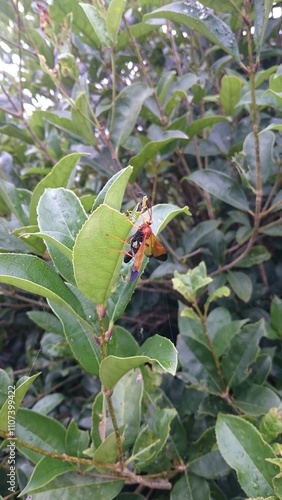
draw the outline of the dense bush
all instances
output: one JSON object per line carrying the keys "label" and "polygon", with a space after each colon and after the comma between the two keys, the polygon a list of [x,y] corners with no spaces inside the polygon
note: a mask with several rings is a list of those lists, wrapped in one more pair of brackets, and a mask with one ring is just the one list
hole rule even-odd
{"label": "dense bush", "polygon": [[[166,3],[157,0],[127,3],[123,0],[87,3],[76,0],[54,0],[48,4],[9,0],[2,2],[1,31],[2,67],[0,113],[1,150],[0,211],[1,346],[0,434],[2,438],[1,493],[31,495],[33,499],[83,498],[162,498],[204,500],[209,499],[282,498],[281,451],[282,310],[281,177],[282,127],[281,3],[270,0],[209,0]],[[145,229],[151,228],[168,252],[166,263],[140,255],[151,252],[152,237],[145,240]]]}

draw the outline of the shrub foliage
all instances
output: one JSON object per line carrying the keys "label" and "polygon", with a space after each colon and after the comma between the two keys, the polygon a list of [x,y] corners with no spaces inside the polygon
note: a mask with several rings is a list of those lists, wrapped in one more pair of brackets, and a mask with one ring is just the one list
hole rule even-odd
{"label": "shrub foliage", "polygon": [[[194,500],[282,499],[281,460],[281,380],[282,376],[281,221],[282,80],[281,51],[281,3],[270,0],[209,0],[165,3],[158,0],[90,2],[53,0],[47,4],[10,0],[2,3],[1,30],[2,72],[0,110],[1,171],[0,182],[0,280],[2,288],[0,430],[4,466],[0,478],[6,496],[14,493],[41,498],[165,498]],[[142,242],[129,238],[146,224],[167,249],[168,261],[160,263],[145,256],[136,279],[129,279]],[[16,482],[8,475],[14,444],[16,448]]]}

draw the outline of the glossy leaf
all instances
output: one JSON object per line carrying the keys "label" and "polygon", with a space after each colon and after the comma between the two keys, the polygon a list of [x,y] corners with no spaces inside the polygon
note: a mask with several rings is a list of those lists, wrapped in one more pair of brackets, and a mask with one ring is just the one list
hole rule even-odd
{"label": "glossy leaf", "polygon": [[256,497],[259,495],[263,496],[274,495],[272,480],[274,476],[278,473],[278,468],[266,460],[269,458],[274,458],[275,455],[271,448],[262,438],[259,432],[253,425],[242,418],[238,416],[219,414],[216,425],[216,432],[219,449],[223,457],[230,466],[236,471],[240,485],[247,495]]}
{"label": "glossy leaf", "polygon": [[234,179],[223,173],[211,169],[193,172],[187,179],[197,184],[197,185],[225,203],[245,212],[250,212],[248,201],[241,187]]}
{"label": "glossy leaf", "polygon": [[240,56],[236,40],[234,35],[228,26],[218,18],[212,14],[212,12],[199,4],[199,5],[194,2],[188,1],[186,2],[175,2],[160,8],[144,16],[145,21],[146,20],[157,18],[165,18],[178,23],[198,32],[201,35],[207,38],[214,44],[219,46],[223,50],[234,58],[238,62],[240,62]]}

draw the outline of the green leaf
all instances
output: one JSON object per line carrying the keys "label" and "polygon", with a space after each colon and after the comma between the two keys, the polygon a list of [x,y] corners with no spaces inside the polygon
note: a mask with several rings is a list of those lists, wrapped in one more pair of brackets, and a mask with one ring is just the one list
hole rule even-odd
{"label": "green leaf", "polygon": [[89,298],[97,304],[106,304],[107,300],[114,291],[120,272],[123,256],[122,252],[125,245],[125,241],[128,236],[132,226],[126,216],[102,203],[91,215],[83,226],[77,237],[73,251],[73,261],[75,278],[78,288]]}
{"label": "green leaf", "polygon": [[145,145],[143,149],[136,155],[131,158],[130,162],[134,169],[131,179],[132,183],[136,178],[141,168],[146,162],[154,156],[161,153],[163,148],[164,148],[173,141],[178,140],[188,140],[188,136],[180,131],[172,131],[168,130],[163,132],[159,138],[155,141],[151,141]]}
{"label": "green leaf", "polygon": [[115,432],[113,432],[105,438],[96,450],[95,450],[93,454],[91,449],[85,450],[84,453],[92,457],[92,459],[102,464],[113,464],[116,462],[118,455],[118,451]]}
{"label": "green leaf", "polygon": [[93,212],[100,204],[105,204],[114,209],[120,210],[124,194],[131,175],[133,170],[133,166],[129,166],[113,175],[105,185],[96,198],[93,207]]}
{"label": "green leaf", "polygon": [[91,26],[93,31],[92,35],[95,45],[108,47],[110,46],[110,39],[108,38],[106,22],[104,17],[100,11],[93,5],[85,3],[79,3],[84,12]]}
{"label": "green leaf", "polygon": [[34,311],[36,310],[27,312],[27,316],[37,325],[41,328],[49,332],[51,332],[57,334],[62,335],[63,333],[62,327],[60,322],[53,314],[45,312],[46,311]]}
{"label": "green leaf", "polygon": [[27,485],[21,493],[23,495],[27,494],[34,493],[40,488],[48,484],[52,480],[60,475],[70,471],[75,471],[75,465],[63,461],[58,459],[46,456],[41,459],[37,464],[29,480]]}
{"label": "green leaf", "polygon": [[133,83],[122,90],[118,96],[115,105],[115,113],[113,127],[111,131],[111,137],[117,151],[122,144],[124,143],[130,135],[135,125],[144,101],[154,92],[144,83]]}
{"label": "green leaf", "polygon": [[[0,412],[0,430],[6,432],[10,431],[14,433],[14,429],[13,425],[16,421],[16,414],[25,395],[30,387],[34,381],[39,375],[39,373],[27,378],[17,386],[15,390],[11,387],[8,387],[8,397],[1,407]],[[14,412],[16,413],[12,413],[11,410]]]}
{"label": "green leaf", "polygon": [[18,254],[0,254],[0,282],[12,285],[32,293],[34,293],[53,300],[64,308],[72,312],[80,318],[84,318],[84,314],[81,305],[75,296],[64,283],[60,277],[53,271],[49,265],[35,256]]}
{"label": "green leaf", "polygon": [[[112,401],[117,422],[119,427],[124,427],[123,440],[123,451],[127,450],[131,446],[132,446],[139,432],[141,417],[141,403],[143,395],[144,386],[140,370],[136,369],[126,373],[116,384],[112,396]],[[128,394],[131,394],[130,398],[128,398]]]}
{"label": "green leaf", "polygon": [[[28,409],[20,408],[17,414],[16,425],[16,436],[24,441],[32,444],[37,447],[50,452],[59,453],[65,453],[65,437],[66,431],[64,427],[61,423],[54,419]],[[18,447],[22,453],[30,459],[33,463],[37,463],[42,457],[39,453],[24,447],[24,445],[18,445]]]}
{"label": "green leaf", "polygon": [[[53,20],[63,26],[66,17],[72,12],[72,24],[71,28],[73,32],[81,38],[83,42],[93,47],[99,48],[101,44],[100,40],[95,31],[88,17],[81,8],[78,0],[64,0],[64,2],[56,1],[49,7],[51,16]],[[86,5],[90,4],[83,4]]]}
{"label": "green leaf", "polygon": [[220,172],[210,169],[206,170],[196,171],[187,177],[188,180],[193,182],[217,198],[229,205],[245,212],[251,212],[246,196],[238,183],[229,176]]}
{"label": "green leaf", "polygon": [[125,6],[126,4],[126,0],[111,0],[108,9],[107,13],[106,22],[107,32],[108,36],[115,46],[117,42],[117,36]]}
{"label": "green leaf", "polygon": [[224,75],[221,80],[220,99],[221,104],[224,110],[227,115],[232,115],[235,113],[237,104],[240,99],[242,91],[243,82],[240,78],[233,76]]}
{"label": "green leaf", "polygon": [[62,323],[64,330],[65,337],[75,358],[87,372],[93,375],[99,375],[100,355],[100,350],[94,338],[94,333],[90,326],[86,324],[86,322],[81,320],[68,312],[54,301],[49,301],[51,307]]}
{"label": "green leaf", "polygon": [[281,335],[282,337],[282,324],[281,320],[282,316],[282,301],[278,296],[274,296],[273,301],[272,299],[270,310],[271,324],[280,337]]}
{"label": "green leaf", "polygon": [[39,413],[46,415],[49,413],[62,403],[65,399],[64,395],[60,393],[51,393],[53,394],[48,394],[40,399],[33,405],[32,410]]}
{"label": "green leaf", "polygon": [[253,289],[251,280],[247,274],[240,272],[232,271],[227,272],[227,277],[228,281],[234,292],[239,298],[245,302],[247,302],[250,300],[252,293],[252,289]]}
{"label": "green leaf", "polygon": [[175,483],[171,492],[170,499],[173,500],[183,500],[185,492],[185,500],[209,500],[211,499],[209,486],[208,482],[201,477],[185,472],[179,480]]}
{"label": "green leaf", "polygon": [[67,454],[74,456],[79,456],[77,457],[83,456],[83,453],[86,447],[88,446],[90,437],[89,436],[89,432],[79,429],[78,425],[73,419],[69,425],[66,432],[66,450]]}
{"label": "green leaf", "polygon": [[214,116],[206,116],[202,118],[198,119],[194,121],[185,128],[185,131],[190,139],[196,135],[200,134],[204,129],[208,127],[212,127],[217,123],[224,121],[229,123],[229,119],[225,116],[218,115]]}
{"label": "green leaf", "polygon": [[85,212],[79,200],[74,193],[63,188],[46,189],[39,201],[37,210],[38,214],[38,224],[50,255],[59,273],[69,282],[74,283],[73,268],[71,260],[72,258],[72,251],[76,237],[87,217]]}
{"label": "green leaf", "polygon": [[256,0],[253,5],[254,9],[254,38],[256,50],[256,54],[257,60],[260,60],[260,54],[264,41],[264,37],[269,21],[270,14],[273,7],[273,0]]}
{"label": "green leaf", "polygon": [[183,235],[185,246],[185,253],[189,253],[205,244],[211,234],[216,230],[219,225],[220,221],[218,220],[213,220],[211,221],[204,221],[199,223],[188,232],[188,233]]}
{"label": "green leaf", "polygon": [[260,321],[259,323],[244,326],[241,331],[233,338],[227,353],[222,360],[222,369],[224,377],[229,388],[234,387],[240,384],[249,376],[250,370],[250,366],[255,360],[258,354],[259,349],[258,345],[261,338],[264,334],[264,324]]}
{"label": "green leaf", "polygon": [[71,174],[78,161],[82,155],[81,153],[73,153],[68,155],[63,158],[54,166],[49,174],[37,184],[32,195],[30,206],[30,224],[37,224],[37,211],[36,211],[39,200],[41,196],[44,192],[46,188],[66,187],[69,180]]}
{"label": "green leaf", "polygon": [[235,389],[233,394],[234,400],[234,404],[240,411],[245,413],[256,417],[264,414],[272,408],[277,407],[281,404],[281,399],[271,388],[262,386],[257,384],[252,384],[250,385],[246,383]]}
{"label": "green leaf", "polygon": [[135,356],[122,358],[110,355],[101,362],[100,371],[100,379],[105,388],[109,389],[113,389],[116,383],[128,372],[133,369],[146,363],[157,363],[161,370],[165,371],[174,375],[176,371],[177,363],[177,352],[171,341],[156,334],[154,337],[147,339],[137,352]]}
{"label": "green leaf", "polygon": [[[264,185],[269,178],[274,172],[273,152],[275,140],[275,136],[273,132],[268,130],[269,131],[264,130],[258,134],[259,146],[260,161],[261,171],[261,179]],[[257,173],[256,164],[257,163],[256,156],[256,149],[255,138],[253,132],[249,133],[244,142],[243,149],[250,172],[250,179],[249,179],[253,186],[256,186],[256,177]]]}
{"label": "green leaf", "polygon": [[248,496],[260,496],[274,495],[272,483],[273,478],[278,472],[278,468],[266,460],[269,458],[275,458],[275,455],[271,448],[262,438],[259,432],[252,424],[237,416],[229,415],[219,414],[216,425],[216,432],[219,449],[223,457],[230,466],[236,470],[239,482],[242,488]]}
{"label": "green leaf", "polygon": [[158,409],[151,415],[150,424],[141,430],[141,431],[135,442],[131,458],[134,460],[137,471],[148,467],[156,458],[165,445],[169,436],[171,421],[177,414],[176,410],[172,408],[167,408],[163,409]]}
{"label": "green leaf", "polygon": [[28,206],[30,202],[30,197],[31,193],[27,190],[16,188],[14,184],[11,183],[0,178],[0,196],[5,203],[9,209],[17,218],[19,222],[23,225],[28,225],[28,219],[27,212]]}
{"label": "green leaf", "polygon": [[269,251],[263,246],[259,245],[257,246],[252,248],[246,257],[241,260],[236,266],[237,267],[241,267],[245,268],[252,267],[252,266],[260,264],[267,261],[271,258],[271,255]]}
{"label": "green leaf", "polygon": [[201,35],[205,37],[213,43],[229,54],[239,63],[241,62],[239,51],[234,33],[230,30],[229,26],[212,14],[212,12],[199,4],[183,2],[175,2],[158,9],[144,16],[144,20],[156,18],[165,18],[178,23],[198,32]]}
{"label": "green leaf", "polygon": [[87,498],[104,499],[111,500],[115,499],[123,487],[123,481],[119,481],[114,478],[114,479],[103,478],[103,482],[99,477],[89,477],[89,474],[86,475],[76,474],[72,471],[59,476],[52,480],[48,484],[37,489],[35,497],[39,500],[40,499],[52,498],[52,500],[62,500],[63,496],[66,499],[70,499],[75,497],[76,500],[84,500]]}
{"label": "green leaf", "polygon": [[29,144],[33,144],[33,140],[31,137],[27,132],[27,131],[20,128],[14,124],[8,123],[10,124],[4,124],[0,122],[0,133],[7,136],[14,137],[20,140]]}
{"label": "green leaf", "polygon": [[80,92],[77,96],[73,105],[71,109],[72,122],[76,133],[80,137],[88,144],[88,143],[94,146],[97,144],[97,140],[94,134],[94,129],[92,129],[90,117],[89,107],[89,103],[85,92]]}
{"label": "green leaf", "polygon": [[229,471],[229,467],[223,459],[217,447],[216,442],[215,430],[214,427],[210,427],[201,434],[200,438],[191,444],[189,451],[189,472],[193,473],[206,479],[215,479],[227,475]]}
{"label": "green leaf", "polygon": [[232,340],[240,331],[242,327],[248,320],[237,320],[231,321],[218,328],[214,336],[213,341],[213,345],[216,353],[219,358],[224,354],[225,350],[229,347]]}

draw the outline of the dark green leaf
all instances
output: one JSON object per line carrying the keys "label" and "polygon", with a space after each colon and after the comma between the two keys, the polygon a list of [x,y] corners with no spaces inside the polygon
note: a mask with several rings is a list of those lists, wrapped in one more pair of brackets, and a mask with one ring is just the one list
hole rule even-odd
{"label": "dark green leaf", "polygon": [[232,178],[225,174],[210,169],[205,171],[197,171],[188,176],[187,180],[194,182],[203,189],[207,191],[214,196],[229,205],[245,212],[250,212],[248,201],[240,185]]}

